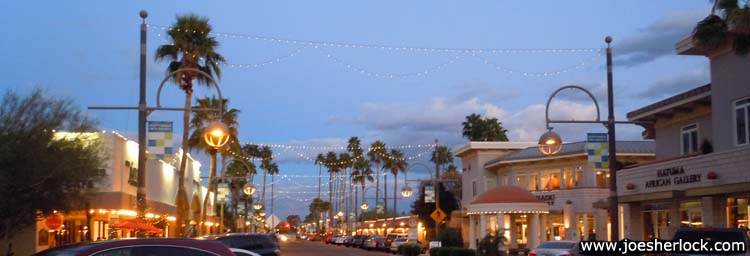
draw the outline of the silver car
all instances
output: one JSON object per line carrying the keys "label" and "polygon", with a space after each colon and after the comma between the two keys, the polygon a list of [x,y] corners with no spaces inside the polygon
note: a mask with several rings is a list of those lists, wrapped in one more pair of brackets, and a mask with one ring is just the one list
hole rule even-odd
{"label": "silver car", "polygon": [[529,254],[529,256],[575,256],[579,255],[580,251],[579,245],[579,241],[560,240],[556,241],[548,241],[544,242],[536,248],[532,250]]}

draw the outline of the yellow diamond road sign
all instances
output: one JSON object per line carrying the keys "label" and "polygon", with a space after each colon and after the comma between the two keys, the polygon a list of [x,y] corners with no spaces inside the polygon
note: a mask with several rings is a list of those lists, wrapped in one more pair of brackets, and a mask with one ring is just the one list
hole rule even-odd
{"label": "yellow diamond road sign", "polygon": [[435,208],[437,209],[431,213],[431,215],[432,219],[439,223],[443,221],[442,220],[446,218],[446,213],[439,208]]}

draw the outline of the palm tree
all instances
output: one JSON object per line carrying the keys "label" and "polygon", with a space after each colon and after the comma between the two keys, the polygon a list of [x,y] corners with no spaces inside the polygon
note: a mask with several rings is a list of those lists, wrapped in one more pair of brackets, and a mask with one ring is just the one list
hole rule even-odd
{"label": "palm tree", "polygon": [[264,172],[263,173],[263,178],[262,197],[261,201],[264,207],[266,206],[265,196],[266,192],[267,174],[270,172],[274,165],[273,160],[273,153],[271,149],[267,146],[263,146],[259,152],[259,156],[261,159],[261,168]]}
{"label": "palm tree", "polygon": [[395,223],[395,218],[397,214],[397,200],[398,196],[397,187],[398,187],[397,182],[397,176],[399,172],[405,173],[408,165],[404,156],[402,152],[396,149],[392,149],[390,153],[390,157],[385,161],[385,168],[388,168],[390,170],[394,177],[393,192],[394,190],[393,199],[393,206],[394,206],[393,210],[395,214],[394,217],[394,221]]}
{"label": "palm tree", "polygon": [[[361,187],[362,195],[362,202],[365,203],[365,187],[367,181],[374,182],[373,171],[371,167],[370,161],[363,158],[358,158],[355,162],[352,174],[352,180],[354,184],[359,183]],[[355,202],[355,215],[357,210],[359,204]]]}
{"label": "palm tree", "polygon": [[434,163],[439,165],[439,169],[442,170],[444,166],[453,163],[454,158],[451,151],[445,146],[437,146],[436,149],[436,153],[432,154],[430,161]]}
{"label": "palm tree", "polygon": [[[234,216],[237,216],[237,212],[239,201],[242,199],[247,200],[248,195],[244,195],[242,188],[249,182],[253,181],[246,179],[246,177],[257,174],[256,166],[253,162],[245,160],[246,159],[239,157],[241,158],[236,158],[228,165],[227,170],[227,175],[229,178],[232,197],[232,204],[233,208]],[[245,205],[245,211],[244,215],[247,216],[247,205]],[[242,152],[243,154],[248,155],[246,152]],[[244,162],[245,164],[239,163]],[[247,166],[246,168],[245,163]]]}
{"label": "palm tree", "polygon": [[279,168],[277,164],[278,163],[272,162],[269,166],[268,170],[268,174],[271,175],[272,179],[271,190],[271,197],[270,212],[272,216],[274,213],[274,186],[275,181],[274,177],[279,173]]}
{"label": "palm tree", "polygon": [[377,206],[379,200],[380,190],[379,183],[380,185],[380,174],[381,168],[380,164],[384,162],[384,157],[387,153],[386,148],[386,144],[379,140],[372,143],[368,152],[367,153],[368,159],[376,165],[376,198],[375,202]]}
{"label": "palm tree", "polygon": [[481,130],[483,125],[483,121],[481,118],[481,116],[475,113],[470,114],[470,115],[465,117],[466,121],[462,122],[463,128],[462,136],[470,140],[471,141],[475,141],[481,139]]}
{"label": "palm tree", "polygon": [[318,198],[321,198],[321,194],[322,178],[322,168],[324,161],[325,163],[325,158],[323,154],[321,153],[319,153],[316,158],[315,165],[318,165],[319,167],[319,177],[318,194]]}
{"label": "palm tree", "polygon": [[507,130],[502,127],[502,123],[496,118],[486,118],[482,119],[481,115],[474,113],[465,117],[466,118],[464,122],[462,122],[463,128],[462,136],[472,141],[508,141],[507,134],[506,136]]}
{"label": "palm tree", "polygon": [[176,226],[181,228],[185,223],[184,219],[187,214],[188,200],[184,182],[187,162],[189,124],[191,99],[193,90],[193,81],[209,86],[213,85],[210,78],[216,77],[221,79],[221,71],[219,64],[226,61],[216,50],[219,44],[214,37],[209,36],[212,28],[207,19],[193,14],[178,16],[177,20],[167,33],[172,43],[159,46],[155,55],[156,61],[165,60],[170,61],[166,72],[171,73],[186,68],[198,69],[212,77],[201,76],[196,71],[187,70],[176,72],[171,79],[185,92],[184,111],[183,115],[182,154],[178,175],[179,175],[178,188],[176,203],[177,212],[176,217]]}
{"label": "palm tree", "polygon": [[[346,179],[349,183],[349,196],[347,202],[348,206],[346,215],[348,221],[349,211],[350,207],[354,207],[355,219],[356,220],[357,211],[356,198],[351,197],[354,189],[355,191],[354,182],[352,176],[355,170],[356,163],[363,158],[363,151],[361,147],[361,143],[358,137],[353,136],[348,140],[347,151],[350,153],[351,157],[349,164],[350,174]],[[354,199],[354,202],[351,200]],[[355,227],[356,230],[356,224]]]}
{"label": "palm tree", "polygon": [[[328,170],[329,178],[329,204],[333,202],[334,187],[335,183],[334,180],[334,176],[338,171],[338,166],[336,165],[337,159],[337,155],[333,152],[329,151],[326,155],[325,160],[325,164]],[[328,213],[329,222],[332,222],[332,216]],[[328,209],[331,210],[333,209]]]}
{"label": "palm tree", "polygon": [[346,196],[347,178],[348,167],[350,167],[349,163],[351,162],[352,158],[348,153],[340,153],[338,159],[341,167],[338,174],[339,178],[338,205],[338,209],[340,212],[343,207],[343,210],[346,214],[340,223],[344,223],[348,216],[348,212],[347,205],[345,200]]}
{"label": "palm tree", "polygon": [[[210,111],[199,111],[194,113],[190,123],[191,133],[187,144],[190,150],[200,150],[212,155],[219,152],[218,150],[207,145],[203,137],[206,128],[211,122],[220,121],[227,125],[231,140],[234,144],[238,144],[236,139],[238,132],[237,130],[239,125],[237,121],[237,117],[240,111],[235,109],[226,110],[229,100],[223,99],[221,105],[217,98],[213,97],[207,97],[202,99],[196,99],[197,103],[196,108],[210,108],[217,109],[222,108],[220,112]],[[212,159],[207,188],[209,193],[204,198],[200,221],[205,222],[209,199],[212,191],[215,197],[217,193],[216,172],[216,167],[215,158]],[[226,154],[227,150],[222,150],[222,155]]]}
{"label": "palm tree", "polygon": [[746,55],[750,50],[750,7],[748,1],[744,1],[744,6],[740,6],[740,1],[736,0],[714,0],[714,4],[712,8],[711,14],[698,23],[695,28],[693,34],[693,39],[700,46],[708,50],[715,50],[725,46],[732,40],[732,47],[735,53],[741,55]]}

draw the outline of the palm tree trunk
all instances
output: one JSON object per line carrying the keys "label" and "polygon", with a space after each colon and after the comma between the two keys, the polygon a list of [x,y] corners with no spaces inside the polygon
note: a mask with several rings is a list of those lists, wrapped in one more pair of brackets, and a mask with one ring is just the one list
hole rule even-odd
{"label": "palm tree trunk", "polygon": [[[384,214],[384,219],[387,219],[388,215],[387,198],[388,200],[387,193],[387,173],[385,173],[384,177],[383,175],[384,183],[383,193],[384,192]],[[387,226],[385,230],[387,233]]]}
{"label": "palm tree trunk", "polygon": [[178,173],[178,190],[175,204],[176,208],[176,224],[178,236],[183,236],[183,227],[186,218],[188,205],[187,194],[184,183],[187,164],[187,153],[188,151],[187,144],[189,132],[189,122],[192,92],[188,91],[185,91],[185,99],[184,106],[185,110],[183,113],[183,123],[182,146],[182,154],[180,162],[180,167]]}
{"label": "palm tree trunk", "polygon": [[[328,210],[331,211],[333,207],[332,208],[333,196],[333,173],[329,172],[329,201],[327,202],[331,203],[331,209]],[[327,220],[324,224],[326,225],[326,232],[329,232],[330,230],[330,224],[332,224],[332,219],[330,214],[327,214],[326,219],[327,217]]]}
{"label": "palm tree trunk", "polygon": [[377,219],[377,206],[379,201],[380,191],[379,183],[380,179],[380,169],[379,164],[380,163],[376,162],[376,189],[375,206],[375,219]]}
{"label": "palm tree trunk", "polygon": [[[397,209],[397,173],[398,172],[394,173],[394,183],[393,196],[394,194],[393,203],[393,209],[394,213],[393,220],[394,226],[395,224],[397,214],[398,216]],[[395,225],[394,228],[395,230]]]}
{"label": "palm tree trunk", "polygon": [[[207,214],[208,204],[212,189],[215,182],[214,181],[216,173],[216,154],[214,149],[210,154],[211,155],[209,171],[209,178],[207,186],[207,192],[204,198],[200,221],[199,225],[206,222]],[[202,235],[202,232],[198,233]],[[203,230],[202,228],[198,230]]]}
{"label": "palm tree trunk", "polygon": [[266,170],[263,170],[263,182],[262,195],[262,199],[261,204],[264,206],[262,207],[266,207],[265,194],[266,196]]}
{"label": "palm tree trunk", "polygon": [[[270,210],[270,214],[273,215],[274,213],[274,191],[275,175],[272,174],[271,177],[272,177],[271,192],[271,197]],[[276,227],[271,227],[274,228]]]}
{"label": "palm tree trunk", "polygon": [[319,165],[319,179],[318,194],[318,198],[321,199],[322,199],[321,196],[322,178],[322,165]]}

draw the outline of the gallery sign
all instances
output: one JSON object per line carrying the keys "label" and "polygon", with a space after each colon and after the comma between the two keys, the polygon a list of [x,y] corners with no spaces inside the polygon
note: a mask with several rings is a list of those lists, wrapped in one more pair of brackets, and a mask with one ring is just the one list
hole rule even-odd
{"label": "gallery sign", "polygon": [[702,178],[702,173],[692,174],[686,174],[683,166],[679,166],[677,167],[672,167],[660,169],[656,169],[656,179],[653,179],[646,181],[644,188],[652,188],[665,187],[669,186],[700,182]]}

